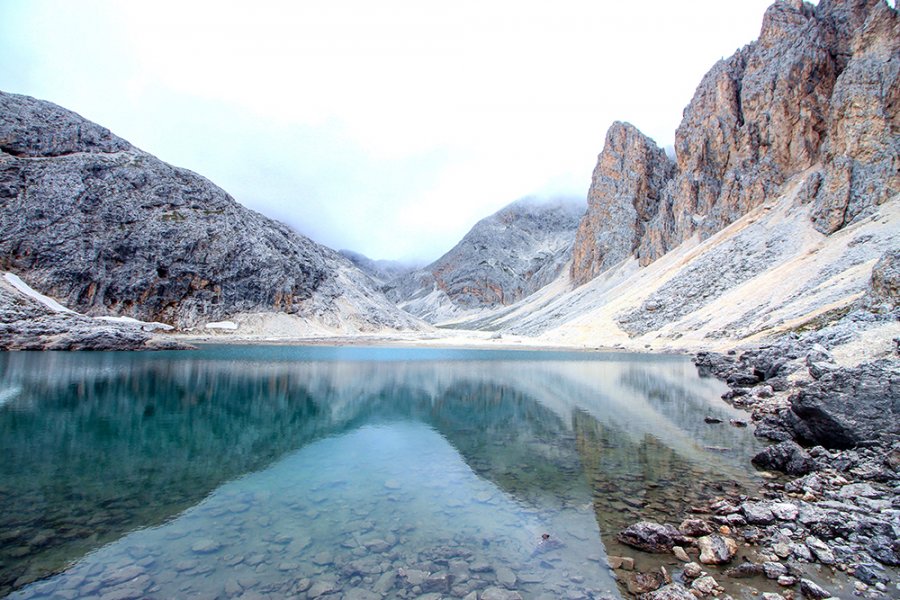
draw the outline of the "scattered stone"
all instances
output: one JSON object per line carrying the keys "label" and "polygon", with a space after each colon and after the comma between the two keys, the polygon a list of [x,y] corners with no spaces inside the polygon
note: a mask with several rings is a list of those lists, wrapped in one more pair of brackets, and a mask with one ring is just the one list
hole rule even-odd
{"label": "scattered stone", "polygon": [[834,555],[830,548],[821,540],[813,536],[808,536],[805,541],[806,545],[815,556],[818,561],[827,565],[831,565],[836,562]]}
{"label": "scattered stone", "polygon": [[[804,544],[796,544],[789,544],[789,554],[793,554],[796,558],[802,561],[808,562],[812,562],[813,558],[812,554],[808,547]],[[781,557],[786,558],[787,556]]]}
{"label": "scattered stone", "polygon": [[680,546],[674,546],[672,550],[674,555],[679,561],[684,562],[690,562],[690,558],[683,548]]}
{"label": "scattered stone", "polygon": [[696,598],[689,590],[679,583],[671,583],[655,591],[644,594],[640,596],[641,600],[696,600]]}
{"label": "scattered stone", "polygon": [[855,566],[852,575],[861,581],[869,585],[875,585],[878,583],[888,583],[890,579],[878,571],[883,569],[874,565],[866,564],[860,564]]}
{"label": "scattered stone", "polygon": [[401,569],[399,574],[406,579],[407,583],[411,586],[415,586],[420,585],[427,579],[430,574],[429,572],[415,569]]}
{"label": "scattered stone", "polygon": [[707,575],[694,580],[691,585],[691,589],[696,590],[703,595],[710,595],[718,589],[719,585],[713,577]]}
{"label": "scattered stone", "polygon": [[706,416],[704,419],[705,423],[710,424],[719,424],[723,422],[723,420],[719,418],[710,416]]}
{"label": "scattered stone", "polygon": [[522,600],[522,596],[517,592],[495,587],[487,587],[481,595],[481,600]]}
{"label": "scattered stone", "polygon": [[702,537],[697,540],[697,544],[700,550],[700,562],[704,564],[724,564],[730,562],[737,552],[737,545],[735,541],[729,537],[717,534],[710,534],[712,535]]}
{"label": "scattered stone", "polygon": [[382,596],[380,594],[358,587],[347,589],[343,594],[341,600],[381,600]]}
{"label": "scattered stone", "polygon": [[610,555],[607,557],[609,566],[613,569],[622,569],[628,571],[633,570],[634,566],[634,559],[630,557],[623,557]]}
{"label": "scattered stone", "polygon": [[658,553],[668,553],[676,543],[682,542],[684,538],[679,531],[670,525],[662,525],[648,521],[642,521],[630,526],[618,534],[617,538],[620,542],[647,552]]}
{"label": "scattered stone", "polygon": [[326,595],[338,590],[338,587],[336,583],[331,581],[317,581],[311,585],[307,592],[307,596],[311,599]]}
{"label": "scattered stone", "polygon": [[770,504],[770,509],[772,513],[777,519],[785,521],[793,521],[797,518],[799,511],[796,505],[788,502],[778,502]]}
{"label": "scattered stone", "polygon": [[713,528],[705,521],[701,519],[686,519],[679,525],[679,530],[684,536],[697,537],[713,533]]}
{"label": "scattered stone", "polygon": [[741,578],[749,578],[758,576],[764,571],[761,565],[748,562],[744,562],[736,566],[729,568],[724,572],[727,577],[740,579]]}
{"label": "scattered stone", "polygon": [[741,505],[741,509],[748,523],[759,525],[767,525],[775,522],[775,516],[770,505],[762,502],[746,502]]}
{"label": "scattered stone", "polygon": [[437,573],[429,576],[421,583],[421,587],[424,592],[448,592],[453,580],[452,576],[446,573]]}
{"label": "scattered stone", "polygon": [[769,579],[777,579],[787,573],[787,567],[781,563],[772,561],[764,562],[762,566],[765,576]]}
{"label": "scattered stone", "polygon": [[778,584],[784,587],[791,587],[795,585],[797,581],[796,577],[789,575],[780,575],[776,580]]}
{"label": "scattered stone", "polygon": [[683,569],[684,576],[689,579],[693,579],[698,577],[702,575],[702,569],[700,565],[695,562],[690,562],[684,565]]}
{"label": "scattered stone", "polygon": [[505,566],[499,566],[495,568],[495,572],[498,582],[505,587],[510,588],[514,587],[518,578],[511,569]]}
{"label": "scattered stone", "polygon": [[832,596],[830,593],[809,579],[801,578],[800,581],[800,590],[804,597],[815,600],[823,600]]}
{"label": "scattered stone", "polygon": [[641,572],[630,573],[625,582],[629,593],[636,595],[644,594],[658,589],[667,583],[664,576],[660,571],[647,572],[649,573]]}

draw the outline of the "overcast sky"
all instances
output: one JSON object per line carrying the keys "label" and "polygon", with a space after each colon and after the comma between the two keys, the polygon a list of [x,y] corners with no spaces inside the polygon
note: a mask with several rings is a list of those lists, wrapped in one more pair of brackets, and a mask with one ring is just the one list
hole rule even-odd
{"label": "overcast sky", "polygon": [[717,61],[756,38],[768,0],[674,2],[667,0],[632,2],[585,1],[469,0],[239,2],[27,0],[0,0],[0,89],[50,100],[77,112],[166,161],[197,171],[225,189],[242,204],[283,221],[327,246],[357,250],[373,258],[432,260],[453,246],[476,221],[519,198],[530,195],[585,197],[606,130],[615,119],[631,122],[663,146],[671,144],[683,110],[703,74]]}

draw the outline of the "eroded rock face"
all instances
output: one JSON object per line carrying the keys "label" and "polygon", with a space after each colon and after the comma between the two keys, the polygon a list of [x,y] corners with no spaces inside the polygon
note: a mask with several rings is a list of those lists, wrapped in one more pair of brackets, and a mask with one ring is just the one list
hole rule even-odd
{"label": "eroded rock face", "polygon": [[578,227],[573,253],[572,276],[576,284],[585,283],[610,267],[627,258],[637,249],[648,222],[655,216],[658,209],[661,191],[674,171],[674,164],[656,144],[630,124],[616,122],[608,130],[604,147],[594,171],[588,197],[588,210]]}
{"label": "eroded rock face", "polygon": [[452,303],[451,309],[479,309],[511,304],[531,294],[555,279],[568,261],[575,231],[584,212],[584,204],[570,199],[543,201],[525,199],[514,203],[477,223],[456,246],[432,264],[388,283],[388,296],[413,314],[434,322],[449,313],[438,304],[442,301]]}
{"label": "eroded rock face", "polygon": [[[581,284],[611,266],[607,257],[619,258],[634,254],[645,266],[696,233],[705,239],[780,192],[787,179],[813,168],[800,195],[814,204],[813,224],[827,234],[871,213],[877,206],[900,191],[900,57],[899,14],[882,0],[839,0],[812,5],[800,2],[776,2],[766,11],[759,39],[714,66],[703,79],[685,111],[675,139],[676,165],[673,169],[660,168],[662,151],[644,137],[639,148],[622,154],[611,140],[640,138],[636,131],[624,136],[622,124],[613,124],[597,166],[589,204],[573,253],[578,259],[572,273]],[[635,211],[627,210],[628,186],[637,189]],[[621,222],[617,238],[606,233],[607,222]],[[602,247],[596,240],[609,240]]]}
{"label": "eroded rock face", "polygon": [[[900,191],[900,19],[897,12],[880,1],[870,0],[866,2],[835,2],[843,10],[831,15],[824,28],[835,37],[838,51],[846,49],[848,62],[837,78],[828,108],[826,140],[823,150],[824,178],[817,195],[813,219],[817,229],[825,233],[831,233],[860,217],[868,215],[872,209]],[[846,56],[838,54],[838,61]]]}
{"label": "eroded rock face", "polygon": [[[16,272],[34,288],[61,300],[67,306],[89,315],[114,314],[184,326],[223,319],[240,312],[282,312],[324,319],[336,312],[335,298],[355,296],[366,300],[364,309],[373,327],[394,325],[415,327],[415,321],[391,305],[343,258],[282,225],[238,204],[227,193],[196,173],[168,165],[74,113],[48,102],[0,92],[0,245],[0,269]],[[338,272],[344,273],[344,281],[338,282]]]}

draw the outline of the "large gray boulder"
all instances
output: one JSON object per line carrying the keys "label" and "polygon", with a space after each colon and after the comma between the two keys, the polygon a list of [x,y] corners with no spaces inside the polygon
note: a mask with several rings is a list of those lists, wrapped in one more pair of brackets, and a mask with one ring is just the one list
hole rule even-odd
{"label": "large gray boulder", "polygon": [[228,318],[239,313],[282,312],[337,324],[346,311],[354,312],[359,328],[415,328],[420,324],[388,302],[357,269],[336,253],[237,203],[223,190],[193,172],[166,164],[99,126],[55,104],[24,96],[0,92],[0,247],[0,269],[17,273],[37,290],[58,299],[75,310],[91,315],[116,314],[185,327]]}
{"label": "large gray boulder", "polygon": [[829,371],[790,397],[791,409],[800,422],[797,432],[805,441],[831,448],[847,448],[876,441],[889,441],[900,436],[900,369],[895,361],[883,360],[864,364],[854,368],[837,368]]}

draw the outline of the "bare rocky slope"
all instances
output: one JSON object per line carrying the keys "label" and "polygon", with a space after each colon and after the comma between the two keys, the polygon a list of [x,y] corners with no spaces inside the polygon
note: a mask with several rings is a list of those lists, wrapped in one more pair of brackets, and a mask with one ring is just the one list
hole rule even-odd
{"label": "bare rocky slope", "polygon": [[571,199],[537,200],[525,198],[510,205],[477,223],[455,247],[430,265],[394,280],[387,285],[387,295],[402,308],[432,323],[494,307],[510,305],[528,296],[554,280],[564,268],[569,258],[575,230],[584,211],[583,203]]}
{"label": "bare rocky slope", "polygon": [[120,315],[187,328],[242,315],[290,315],[301,333],[313,326],[342,332],[420,328],[422,323],[394,306],[346,258],[237,203],[228,194],[198,174],[166,164],[95,124],[59,106],[33,98],[0,92],[0,247],[0,269],[17,273],[37,290],[60,300],[65,305],[87,315]]}

